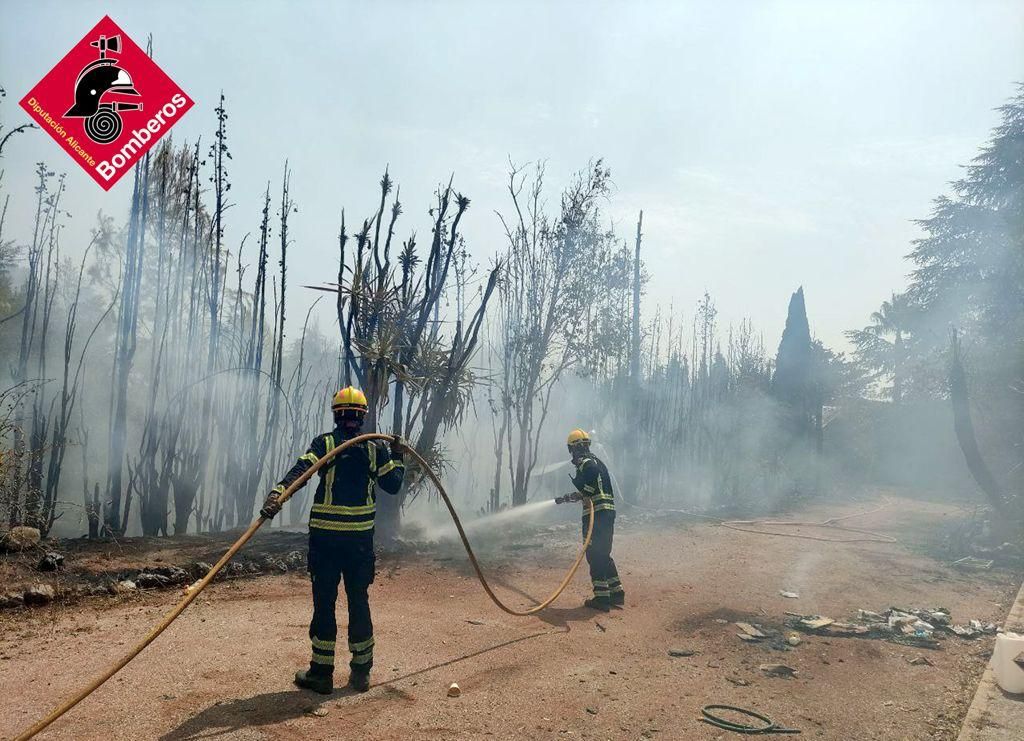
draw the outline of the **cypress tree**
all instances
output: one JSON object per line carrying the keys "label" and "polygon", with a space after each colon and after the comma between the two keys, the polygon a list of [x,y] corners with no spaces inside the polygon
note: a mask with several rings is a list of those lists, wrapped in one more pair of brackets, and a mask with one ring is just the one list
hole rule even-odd
{"label": "cypress tree", "polygon": [[802,286],[790,298],[787,318],[776,358],[775,373],[772,384],[773,396],[785,407],[784,415],[788,429],[794,435],[800,437],[807,436],[811,431],[813,408],[816,397],[814,365],[814,357]]}

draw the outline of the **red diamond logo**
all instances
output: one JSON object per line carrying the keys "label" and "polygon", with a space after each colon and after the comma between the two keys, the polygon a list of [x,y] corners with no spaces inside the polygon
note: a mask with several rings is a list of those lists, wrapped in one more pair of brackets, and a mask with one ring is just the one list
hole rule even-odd
{"label": "red diamond logo", "polygon": [[35,123],[45,131],[106,190],[110,189],[195,104],[166,73],[106,15],[20,102]]}

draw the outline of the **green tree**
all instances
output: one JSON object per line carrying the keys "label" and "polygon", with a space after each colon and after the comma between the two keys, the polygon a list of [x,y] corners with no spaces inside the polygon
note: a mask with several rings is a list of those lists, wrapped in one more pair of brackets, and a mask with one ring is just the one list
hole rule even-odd
{"label": "green tree", "polygon": [[1015,97],[999,109],[1003,120],[993,133],[993,137],[968,166],[966,177],[953,184],[953,197],[938,197],[931,216],[918,222],[926,235],[916,241],[909,257],[916,266],[906,295],[923,320],[914,352],[944,360],[951,326],[958,328],[972,347],[975,363],[984,377],[979,379],[982,393],[1005,393],[1010,382],[1021,378],[1021,344],[1024,339],[1024,85]]}
{"label": "green tree", "polygon": [[772,395],[783,405],[785,422],[789,432],[798,437],[809,436],[814,427],[816,409],[820,410],[820,396],[816,387],[815,359],[806,310],[803,290],[801,286],[791,297],[785,326],[776,357],[775,372],[772,383]]}
{"label": "green tree", "polygon": [[854,346],[856,360],[869,372],[871,380],[891,380],[891,400],[897,404],[904,398],[906,379],[906,344],[909,333],[910,309],[906,295],[894,293],[890,300],[883,302],[879,310],[872,313],[871,324],[862,329],[849,331],[846,335]]}
{"label": "green tree", "polygon": [[[945,399],[953,391],[954,410],[959,414],[958,437],[981,489],[993,492],[996,487],[979,479],[977,463],[984,449],[995,479],[1024,475],[1021,459],[1024,448],[1024,87],[1020,85],[1015,96],[998,109],[1001,119],[991,138],[966,169],[965,176],[952,184],[952,192],[936,199],[930,216],[917,222],[924,233],[907,257],[915,264],[907,291],[881,307],[868,327],[848,334],[857,349],[858,360],[873,373],[893,376],[895,400],[908,391]],[[974,425],[966,425],[967,387],[976,410]],[[956,332],[955,362],[950,363],[950,330]],[[1020,488],[1004,481],[1004,490]]]}

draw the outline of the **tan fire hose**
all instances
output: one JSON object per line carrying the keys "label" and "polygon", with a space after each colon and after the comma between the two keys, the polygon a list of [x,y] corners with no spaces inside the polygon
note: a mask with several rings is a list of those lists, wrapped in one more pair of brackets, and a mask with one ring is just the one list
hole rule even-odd
{"label": "tan fire hose", "polygon": [[[185,596],[144,639],[87,686],[17,737],[14,741],[24,741],[35,736],[105,683],[159,636],[189,605],[205,589],[218,573],[268,519],[260,515],[200,581],[189,588]],[[585,499],[589,507],[589,522],[583,545],[572,566],[554,593],[538,605],[525,610],[514,610],[503,603],[495,594],[488,583],[470,545],[460,520],[441,481],[420,454],[410,447],[405,447],[408,452],[434,484],[449,510],[476,574],[487,595],[502,611],[517,616],[527,616],[538,612],[552,603],[568,585],[581,563],[592,538],[594,514],[593,504],[589,499]],[[394,440],[393,436],[377,433],[367,433],[347,440],[330,450],[286,489],[278,500],[283,504],[315,473],[337,455],[350,446],[370,440]]]}

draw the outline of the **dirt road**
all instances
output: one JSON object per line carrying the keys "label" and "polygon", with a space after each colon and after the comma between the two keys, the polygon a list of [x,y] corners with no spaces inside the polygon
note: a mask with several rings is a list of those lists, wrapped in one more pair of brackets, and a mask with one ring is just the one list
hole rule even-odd
{"label": "dirt road", "polygon": [[[955,513],[952,507],[902,501],[854,524],[900,537],[904,544],[836,544],[732,532],[711,524],[643,525],[624,516],[618,526],[615,554],[628,596],[627,608],[602,615],[578,607],[589,588],[583,573],[554,607],[537,618],[513,618],[495,610],[460,559],[382,560],[372,594],[377,641],[373,688],[365,696],[339,691],[327,699],[293,687],[291,674],[308,660],[309,583],[298,574],[216,584],[177,623],[119,675],[39,737],[50,739],[483,739],[708,739],[735,737],[698,722],[701,705],[721,702],[756,709],[814,739],[954,739],[992,642],[946,639],[940,652],[915,649],[878,640],[809,637],[786,653],[737,639],[735,620],[779,627],[786,611],[848,619],[860,608],[878,610],[893,606],[947,606],[956,622],[1003,620],[1018,585],[1012,573],[965,576],[921,554],[917,544]],[[156,592],[113,604],[101,598],[73,606],[7,614],[0,618],[0,735],[8,737],[47,712],[144,635],[173,602],[175,592]],[[489,567],[502,594],[521,606],[551,589],[570,560],[579,534],[567,528],[539,535],[546,546],[488,554]],[[764,663],[785,663],[798,671],[794,679],[766,677],[757,667]],[[820,507],[799,518],[822,518],[872,507]],[[461,698],[445,697],[453,680],[463,688]],[[693,657],[670,657],[668,649],[694,649]],[[799,592],[799,599],[782,598],[780,589]],[[922,654],[934,665],[908,663]]]}

